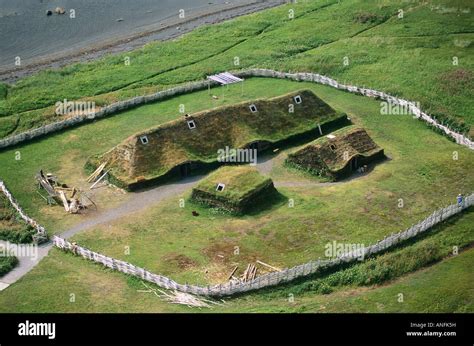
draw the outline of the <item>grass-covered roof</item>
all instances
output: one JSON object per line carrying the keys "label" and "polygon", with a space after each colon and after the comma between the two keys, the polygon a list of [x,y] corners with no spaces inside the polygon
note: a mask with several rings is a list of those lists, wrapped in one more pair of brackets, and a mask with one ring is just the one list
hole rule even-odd
{"label": "grass-covered roof", "polygon": [[[235,148],[242,148],[256,141],[275,143],[312,130],[321,125],[344,117],[318,98],[312,91],[303,90],[270,99],[260,99],[197,113],[164,124],[140,133],[133,135],[107,153],[98,158],[95,163],[108,161],[113,163],[111,173],[119,180],[126,183],[152,179],[162,176],[178,165],[188,162],[204,162],[208,163],[217,161],[217,151],[226,147]],[[195,129],[189,129],[188,121],[194,121]],[[298,96],[302,99],[300,104],[294,98]],[[251,104],[256,107],[256,112],[250,109]]]}
{"label": "grass-covered roof", "polygon": [[[254,168],[250,166],[223,166],[212,173],[201,181],[195,188],[195,189],[231,200],[235,202],[239,202],[245,199],[250,195],[271,183],[271,179],[263,176]],[[217,186],[220,184],[224,184],[225,188],[221,191],[217,191]]]}
{"label": "grass-covered roof", "polygon": [[363,158],[365,163],[375,159],[382,158],[384,150],[378,146],[364,129],[354,126],[349,126],[333,132],[327,136],[321,137],[303,147],[303,148],[289,155],[288,162],[317,173],[327,175],[335,175],[342,174],[351,163],[354,158]]}

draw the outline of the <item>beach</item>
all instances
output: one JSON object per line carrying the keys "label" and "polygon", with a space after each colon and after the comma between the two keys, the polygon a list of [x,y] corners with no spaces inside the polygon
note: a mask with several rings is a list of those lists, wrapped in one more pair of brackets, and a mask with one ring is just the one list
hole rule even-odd
{"label": "beach", "polygon": [[[10,83],[44,69],[55,68],[78,62],[85,62],[97,59],[105,55],[125,52],[141,47],[149,42],[173,39],[202,25],[213,24],[279,5],[284,2],[280,0],[257,1],[253,0],[226,1],[178,0],[158,2],[151,0],[141,0],[124,3],[111,13],[101,4],[101,8],[94,8],[89,0],[87,8],[81,9],[82,0],[56,1],[40,1],[41,7],[37,4],[20,13],[17,1],[12,6],[12,0],[0,0],[0,81]],[[62,15],[54,14],[47,16],[46,11],[63,3],[69,4],[63,7],[66,13]],[[76,18],[70,19],[71,9],[75,10]],[[17,55],[21,58],[21,65],[15,65]],[[28,17],[28,25],[22,22],[26,20],[22,15]],[[36,24],[33,18],[41,16]],[[70,23],[77,27],[69,28]]]}

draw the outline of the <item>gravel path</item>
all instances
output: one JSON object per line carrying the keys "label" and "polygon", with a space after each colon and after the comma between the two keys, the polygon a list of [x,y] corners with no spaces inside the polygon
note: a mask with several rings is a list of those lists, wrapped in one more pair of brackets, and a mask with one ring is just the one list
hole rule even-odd
{"label": "gravel path", "polygon": [[0,248],[5,249],[10,249],[10,253],[14,255],[18,258],[19,262],[15,268],[2,277],[0,279],[0,291],[6,288],[18,280],[38,264],[41,259],[47,255],[52,246],[50,243],[39,246],[31,244],[17,245],[0,240]]}
{"label": "gravel path", "polygon": [[59,236],[66,239],[84,230],[91,228],[100,224],[108,223],[127,215],[128,214],[132,214],[150,207],[169,197],[176,196],[183,193],[195,185],[203,176],[194,176],[172,184],[160,186],[155,188],[132,193],[130,198],[122,204],[117,207],[97,214],[97,216],[73,227],[60,234]]}
{"label": "gravel path", "polygon": [[[101,224],[105,224],[130,214],[149,208],[163,200],[170,197],[179,195],[188,190],[198,182],[204,176],[195,176],[183,180],[179,182],[133,193],[130,198],[118,207],[100,212],[94,217],[67,230],[58,236],[67,239],[80,232]],[[26,274],[44,258],[52,247],[52,243],[48,242],[39,246],[28,244],[19,246],[18,250],[19,256],[17,255],[19,262],[15,268],[4,276],[0,278],[0,291],[17,281]],[[16,244],[12,244],[4,241],[0,241],[0,248],[7,248],[16,247]],[[37,247],[28,254],[25,250],[32,246]]]}

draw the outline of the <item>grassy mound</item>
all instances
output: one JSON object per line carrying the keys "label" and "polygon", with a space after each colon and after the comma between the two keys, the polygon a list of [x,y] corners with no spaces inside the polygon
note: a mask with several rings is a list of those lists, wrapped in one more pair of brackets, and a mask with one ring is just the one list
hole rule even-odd
{"label": "grassy mound", "polygon": [[348,175],[358,168],[364,165],[384,158],[384,150],[377,145],[371,138],[364,129],[353,126],[350,126],[334,132],[327,136],[318,139],[309,144],[295,153],[289,155],[287,162],[310,172],[314,174],[327,176],[336,180]]}
{"label": "grassy mound", "polygon": [[0,195],[0,239],[8,241],[15,243],[28,243],[32,241],[32,237],[35,233],[35,230],[30,226],[21,220],[14,209],[10,205],[8,200],[2,195]]}
{"label": "grassy mound", "polygon": [[[133,189],[135,185],[155,180],[169,173],[179,173],[180,166],[192,163],[197,164],[209,164],[217,162],[217,151],[226,148],[242,148],[254,146],[261,150],[282,142],[313,133],[319,134],[318,125],[325,129],[331,127],[339,127],[348,120],[346,116],[335,111],[312,92],[307,90],[302,90],[267,100],[262,99],[214,109],[198,113],[175,120],[132,136],[102,156],[91,159],[88,166],[97,166],[102,162],[110,162],[111,174],[116,184]],[[194,122],[196,128],[190,129],[188,125],[190,121]],[[253,105],[257,108],[252,111],[249,107]]]}
{"label": "grassy mound", "polygon": [[[198,186],[193,189],[191,198],[195,201],[206,205],[233,213],[242,213],[255,208],[267,198],[276,192],[272,180],[263,176],[254,168],[247,166],[224,166],[214,172],[200,182]],[[220,184],[225,185],[221,191],[217,190]]]}

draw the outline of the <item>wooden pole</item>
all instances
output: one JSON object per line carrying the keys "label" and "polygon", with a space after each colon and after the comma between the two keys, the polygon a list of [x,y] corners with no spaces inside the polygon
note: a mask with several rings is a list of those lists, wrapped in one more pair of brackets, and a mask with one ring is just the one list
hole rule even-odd
{"label": "wooden pole", "polygon": [[89,188],[92,189],[107,175],[110,170],[108,170]]}
{"label": "wooden pole", "polygon": [[238,266],[236,266],[232,271],[228,278],[228,280],[231,280],[233,277],[238,268]]}
{"label": "wooden pole", "polygon": [[263,265],[263,266],[267,267],[276,271],[280,271],[282,270],[278,268],[265,263],[261,261],[257,260],[256,262],[259,264]]}

